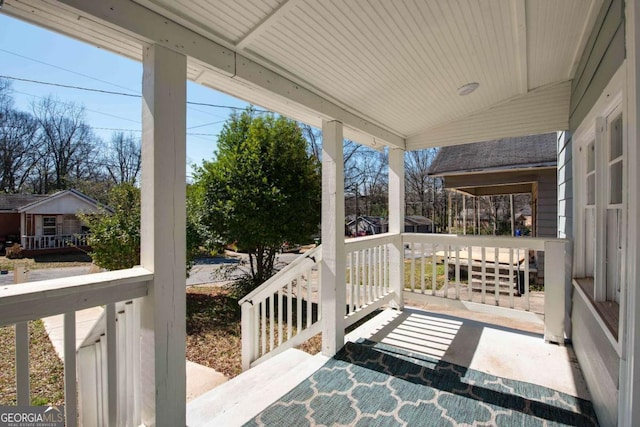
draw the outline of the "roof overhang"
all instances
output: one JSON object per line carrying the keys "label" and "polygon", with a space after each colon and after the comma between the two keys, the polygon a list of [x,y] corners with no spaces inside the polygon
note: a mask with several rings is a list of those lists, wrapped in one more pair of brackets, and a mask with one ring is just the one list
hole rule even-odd
{"label": "roof overhang", "polygon": [[[229,0],[105,0],[7,0],[1,11],[140,61],[143,47],[155,43],[187,55],[189,79],[317,127],[325,120],[336,120],[345,124],[344,137],[378,148],[385,146],[414,149],[533,134],[568,129],[570,83],[603,0],[572,0],[558,1],[514,0],[510,2],[462,0],[461,4],[450,2],[313,2],[302,0],[274,0],[258,3]],[[468,82],[481,83],[473,94],[458,96],[457,89]]]}

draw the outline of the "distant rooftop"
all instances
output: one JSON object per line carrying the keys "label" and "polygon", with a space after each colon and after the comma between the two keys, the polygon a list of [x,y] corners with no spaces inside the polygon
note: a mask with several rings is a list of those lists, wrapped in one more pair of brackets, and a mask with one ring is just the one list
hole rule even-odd
{"label": "distant rooftop", "polygon": [[24,194],[6,194],[2,193],[0,196],[0,212],[18,212],[18,209],[24,206],[41,200],[50,196],[46,195]]}
{"label": "distant rooftop", "polygon": [[460,145],[441,147],[429,170],[429,175],[444,175],[469,172],[491,170],[506,170],[542,167],[552,167],[557,165],[557,138],[556,133],[550,133],[523,137],[509,138]]}

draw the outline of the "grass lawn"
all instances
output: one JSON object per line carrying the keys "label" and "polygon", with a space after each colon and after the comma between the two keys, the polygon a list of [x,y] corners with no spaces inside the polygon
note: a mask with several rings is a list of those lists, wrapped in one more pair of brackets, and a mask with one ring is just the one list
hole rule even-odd
{"label": "grass lawn", "polygon": [[5,269],[13,270],[16,264],[16,263],[24,265],[29,269],[40,269],[66,267],[81,266],[90,266],[92,261],[90,256],[83,252],[78,251],[64,254],[54,254],[38,255],[30,258],[14,259],[9,259],[4,256],[0,256],[0,266]]}
{"label": "grass lawn", "polygon": [[[64,403],[64,392],[63,365],[56,353],[45,331],[42,320],[29,322],[30,342],[29,350],[30,362],[30,388],[32,405],[42,405],[51,404],[58,405]],[[16,405],[15,369],[15,333],[14,326],[0,328],[0,405]]]}
{"label": "grass lawn", "polygon": [[[415,289],[421,289],[421,283],[422,268],[419,260],[416,260],[413,271],[412,270],[410,261],[405,261],[404,271],[405,281],[405,288],[410,289],[412,273],[414,276]],[[444,264],[436,264],[436,289],[439,290],[444,286],[446,272]],[[425,289],[432,290],[433,274],[433,264],[429,262],[430,263],[425,263],[424,275],[425,281]]]}

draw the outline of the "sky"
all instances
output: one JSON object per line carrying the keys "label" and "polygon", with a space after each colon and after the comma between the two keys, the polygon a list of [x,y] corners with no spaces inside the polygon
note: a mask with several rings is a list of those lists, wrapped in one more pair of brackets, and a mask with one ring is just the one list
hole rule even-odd
{"label": "sky", "polygon": [[[0,14],[0,76],[10,77],[140,95],[141,90],[142,68],[141,63],[28,23]],[[103,141],[109,141],[114,130],[132,131],[136,135],[140,135],[141,123],[141,98],[99,93],[12,80],[14,107],[19,110],[30,111],[32,103],[48,95],[52,95],[63,101],[84,105],[86,121]],[[231,109],[187,105],[187,164],[200,164],[203,159],[211,159],[216,146],[216,140],[224,122],[229,116]],[[248,103],[192,82],[187,82],[187,101],[245,108]],[[187,174],[192,169],[188,165]]]}

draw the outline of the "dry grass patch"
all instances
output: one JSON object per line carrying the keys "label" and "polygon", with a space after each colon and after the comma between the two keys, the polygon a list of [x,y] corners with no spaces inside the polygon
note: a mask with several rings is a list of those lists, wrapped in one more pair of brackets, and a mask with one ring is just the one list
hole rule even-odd
{"label": "dry grass patch", "polygon": [[[42,320],[29,322],[30,343],[29,348],[31,405],[45,405],[50,404],[59,405],[64,403],[64,386],[63,365],[56,353],[47,335]],[[15,358],[15,330],[13,326],[0,328],[0,405],[16,405]]]}
{"label": "dry grass patch", "polygon": [[50,254],[38,255],[30,258],[10,259],[5,256],[0,256],[0,266],[9,270],[14,270],[15,264],[25,265],[29,269],[41,269],[66,267],[85,266],[91,265],[91,257],[87,254],[80,251],[62,254]]}

